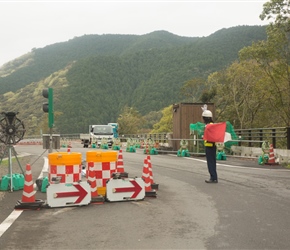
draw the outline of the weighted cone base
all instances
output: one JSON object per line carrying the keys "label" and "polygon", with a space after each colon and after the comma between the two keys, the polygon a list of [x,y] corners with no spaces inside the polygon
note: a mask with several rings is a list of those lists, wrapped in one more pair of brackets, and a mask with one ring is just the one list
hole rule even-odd
{"label": "weighted cone base", "polygon": [[112,175],[113,180],[114,179],[117,179],[128,178],[128,173],[126,172],[121,172],[123,173],[118,172],[114,172]]}
{"label": "weighted cone base", "polygon": [[46,201],[40,200],[35,200],[35,202],[23,202],[19,200],[18,200],[14,208],[17,209],[31,209],[36,210],[42,207],[45,202]]}
{"label": "weighted cone base", "polygon": [[159,184],[153,183],[152,182],[151,187],[153,190],[158,190]]}
{"label": "weighted cone base", "polygon": [[91,203],[104,203],[105,199],[103,196],[99,195],[100,196],[92,197],[91,199]]}
{"label": "weighted cone base", "polygon": [[157,197],[157,194],[155,190],[151,190],[153,191],[146,191],[145,193],[145,197]]}
{"label": "weighted cone base", "polygon": [[128,178],[128,173],[126,172],[122,172],[124,173],[120,173],[120,178]]}

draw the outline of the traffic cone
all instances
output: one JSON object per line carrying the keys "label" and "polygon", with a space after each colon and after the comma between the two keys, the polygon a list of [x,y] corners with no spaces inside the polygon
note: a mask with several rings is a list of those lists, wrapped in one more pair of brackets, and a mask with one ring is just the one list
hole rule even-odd
{"label": "traffic cone", "polygon": [[122,149],[119,150],[118,159],[116,165],[116,172],[120,173],[120,177],[127,178],[128,178],[128,173],[124,171],[123,159],[122,150]]}
{"label": "traffic cone", "polygon": [[23,189],[22,202],[35,202],[35,193],[33,185],[34,184],[32,179],[32,175],[30,163],[26,165],[25,180],[24,187]]}
{"label": "traffic cone", "polygon": [[104,203],[104,197],[98,194],[96,178],[95,174],[93,170],[94,166],[94,164],[93,162],[89,162],[88,165],[89,170],[88,173],[88,183],[90,184],[91,188],[91,202],[93,203],[97,203],[101,202]]}
{"label": "traffic cone", "polygon": [[69,147],[68,149],[67,147],[67,153],[70,153],[71,152]]}
{"label": "traffic cone", "polygon": [[150,176],[151,188],[157,190],[158,190],[158,188],[159,184],[155,183],[153,179],[153,173],[151,159],[150,155],[147,155],[147,158],[148,168]]}
{"label": "traffic cone", "polygon": [[143,171],[142,176],[141,178],[145,181],[148,177],[150,182],[150,174],[148,168],[148,161],[146,157],[144,160]]}
{"label": "traffic cone", "polygon": [[270,144],[269,154],[269,158],[267,162],[264,164],[269,165],[277,165],[279,164],[275,162],[275,158],[273,146],[274,145]]}
{"label": "traffic cone", "polygon": [[44,201],[35,199],[35,195],[36,191],[34,191],[34,185],[32,177],[32,173],[30,164],[27,164],[26,167],[25,177],[25,181],[23,191],[22,200],[17,202],[16,206],[15,204],[15,209],[31,209],[31,208],[35,209],[40,208]]}
{"label": "traffic cone", "polygon": [[146,143],[145,150],[145,154],[149,154],[149,147],[148,143]]}
{"label": "traffic cone", "polygon": [[122,150],[120,149],[119,151],[118,158],[116,166],[116,172],[123,173],[124,171],[123,159]]}
{"label": "traffic cone", "polygon": [[157,196],[156,191],[157,190],[152,189],[151,184],[149,169],[148,165],[147,156],[144,160],[144,162],[142,178],[144,180],[145,184],[145,196],[148,197],[155,197]]}

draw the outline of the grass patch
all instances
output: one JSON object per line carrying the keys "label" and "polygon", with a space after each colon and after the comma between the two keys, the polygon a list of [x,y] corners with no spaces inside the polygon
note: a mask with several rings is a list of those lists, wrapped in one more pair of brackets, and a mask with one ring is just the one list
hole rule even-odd
{"label": "grass patch", "polygon": [[[17,160],[15,157],[12,157],[11,162],[12,160],[12,172],[15,173],[20,173],[23,171],[21,170],[25,171],[25,167],[28,162],[29,164],[30,159],[30,156],[26,156],[20,157],[18,155],[18,161]],[[1,163],[0,166],[0,178],[3,176],[8,174],[10,170],[9,169],[9,160],[8,158],[4,158]],[[21,168],[19,167],[21,166]],[[19,161],[19,164],[18,162]],[[20,163],[20,166],[19,165]]]}
{"label": "grass patch", "polygon": [[[2,160],[0,166],[8,166],[9,164],[9,159],[6,158]],[[15,160],[17,159],[13,157],[12,160],[12,164],[18,161]]]}

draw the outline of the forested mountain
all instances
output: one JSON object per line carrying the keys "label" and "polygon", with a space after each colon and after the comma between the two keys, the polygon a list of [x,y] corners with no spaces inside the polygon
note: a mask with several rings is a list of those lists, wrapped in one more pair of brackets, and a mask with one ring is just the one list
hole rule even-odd
{"label": "forested mountain", "polygon": [[[16,60],[9,63],[0,69],[0,76],[6,76],[1,78],[0,79],[0,94],[10,91],[14,91],[25,86],[31,82],[38,81],[58,70],[65,67],[69,63],[84,58],[95,56],[119,56],[127,54],[133,54],[136,52],[157,48],[157,49],[174,48],[187,44],[196,39],[194,38],[182,38],[164,31],[160,31],[141,36],[133,35],[87,35],[80,37],[76,37],[68,41],[46,46],[46,47],[39,49],[32,49],[32,52]],[[25,62],[25,67],[18,67],[24,64]],[[15,67],[19,68],[15,71],[14,71]],[[12,71],[12,75],[8,73]]]}
{"label": "forested mountain", "polygon": [[0,76],[1,111],[20,111],[19,115],[31,129],[28,133],[37,133],[42,126],[44,114],[41,109],[44,99],[41,95],[42,87],[53,87],[55,95],[55,131],[62,133],[69,133],[86,132],[89,124],[115,122],[121,111],[125,105],[136,108],[142,115],[159,110],[173,103],[182,101],[180,94],[180,88],[187,81],[196,77],[205,77],[210,73],[224,68],[238,58],[238,52],[241,48],[251,45],[253,41],[266,39],[265,27],[257,26],[240,26],[227,29],[223,29],[207,37],[197,38],[180,37],[165,31],[157,31],[144,35],[88,35],[74,38],[68,41],[47,46],[43,48],[34,49],[29,53],[6,64],[0,70]]}

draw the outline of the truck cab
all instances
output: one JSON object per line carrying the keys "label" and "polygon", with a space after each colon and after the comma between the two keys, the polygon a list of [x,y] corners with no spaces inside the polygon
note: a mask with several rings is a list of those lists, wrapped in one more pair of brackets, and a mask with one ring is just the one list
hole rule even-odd
{"label": "truck cab", "polygon": [[110,124],[113,128],[114,138],[118,138],[119,137],[118,132],[118,123],[108,123],[109,126]]}
{"label": "truck cab", "polygon": [[89,129],[90,133],[90,137],[91,141],[90,144],[96,143],[95,144],[99,147],[100,147],[102,139],[105,138],[106,138],[108,142],[108,146],[111,147],[113,143],[114,134],[113,127],[110,125],[90,125]]}

